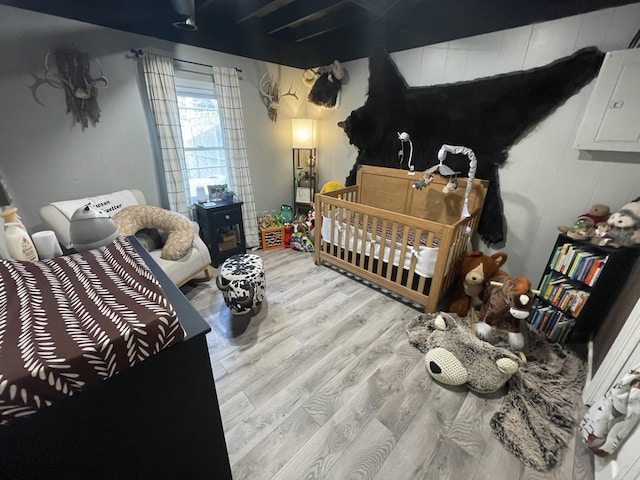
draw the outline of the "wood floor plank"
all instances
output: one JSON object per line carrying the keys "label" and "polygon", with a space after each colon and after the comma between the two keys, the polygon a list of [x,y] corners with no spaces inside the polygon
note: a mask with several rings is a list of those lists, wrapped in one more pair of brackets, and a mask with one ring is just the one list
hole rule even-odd
{"label": "wood floor plank", "polygon": [[226,402],[220,405],[220,410],[223,423],[224,431],[227,432],[243,419],[251,412],[256,411],[254,406],[244,392],[241,391]]}
{"label": "wood floor plank", "polygon": [[241,422],[225,434],[229,456],[232,465],[260,443],[277,427],[286,420],[289,415],[298,408],[329,379],[333,377],[355,358],[352,352],[341,345],[338,345],[319,362],[310,366],[304,375],[294,379],[283,391],[273,392],[271,399],[261,405]]}
{"label": "wood floor plank", "polygon": [[464,450],[445,435],[439,435],[436,449],[424,458],[423,462],[416,471],[417,475],[421,478],[439,480],[450,480],[469,479],[475,472],[480,458],[472,455]]}
{"label": "wood floor plank", "polygon": [[326,423],[332,416],[371,376],[393,353],[394,347],[399,338],[406,334],[402,326],[396,324],[386,329],[384,333],[365,350],[349,365],[312,396],[303,406],[320,426]]}
{"label": "wood floor plank", "polygon": [[369,291],[362,295],[358,295],[353,298],[353,302],[357,304],[357,308],[346,311],[336,311],[331,321],[326,322],[323,328],[307,328],[295,335],[302,343],[307,344],[322,342],[346,342],[358,330],[367,331],[371,328],[366,325],[379,319],[381,326],[388,327],[390,321],[406,309],[403,305],[383,295],[373,301]]}
{"label": "wood floor plank", "polygon": [[213,360],[211,362],[212,370],[214,377],[215,380],[218,381],[223,377],[227,375],[228,373],[224,368],[220,362]]}
{"label": "wood floor plank", "polygon": [[[575,437],[575,441],[573,451],[573,463],[572,480],[594,480],[595,476],[594,471],[594,457],[590,450],[586,446],[582,440],[581,435],[577,434]],[[580,418],[582,418],[588,409],[585,406],[580,413]]]}
{"label": "wood floor plank", "polygon": [[[242,334],[243,340],[242,346],[232,349],[226,347],[221,351],[214,354],[228,371],[237,369],[249,363],[255,363],[259,361],[262,354],[270,351],[285,338],[293,336],[306,329],[320,328],[327,320],[339,316],[336,312],[343,311],[346,315],[360,307],[360,303],[354,301],[353,291],[349,288],[338,288],[339,282],[329,282],[324,284],[326,289],[324,295],[321,290],[308,293],[283,310],[276,307],[269,300],[267,308],[269,318],[260,322],[252,320],[246,332]],[[332,302],[326,302],[325,293],[331,291],[335,293],[332,297]],[[277,321],[282,318],[286,318],[287,322]]]}
{"label": "wood floor plank", "polygon": [[[343,319],[358,311],[360,307],[366,304],[367,298],[360,299],[347,296],[341,294],[336,300],[342,301],[343,311],[335,310],[324,313],[319,312],[313,319],[300,318],[294,317],[289,325],[280,323],[269,326],[263,325],[258,333],[261,341],[253,343],[245,348],[240,348],[220,358],[220,362],[228,372],[232,372],[247,364],[259,362],[262,355],[270,351],[288,336],[296,336],[304,345],[308,344],[303,339],[310,335],[317,337],[325,335],[328,328],[336,323],[344,329]],[[331,343],[335,343],[341,339],[335,337]],[[329,343],[329,339],[323,343]],[[318,340],[314,344],[319,344]]]}
{"label": "wood floor plank", "polygon": [[372,480],[385,462],[395,445],[395,436],[382,424],[373,418],[340,457],[336,463],[327,473],[326,478],[337,479],[347,479]]}
{"label": "wood floor plank", "polygon": [[498,479],[511,480],[520,480],[524,470],[524,464],[521,462],[508,451],[504,447],[495,436],[487,440],[487,445],[476,467],[476,471],[470,480],[494,480]]}
{"label": "wood floor plank", "polygon": [[264,376],[277,371],[282,362],[282,358],[289,358],[297,352],[302,351],[305,347],[294,337],[287,337],[280,344],[278,349],[273,349],[266,353],[261,359],[263,361],[244,366],[237,370],[234,375],[227,375],[217,382],[215,386],[220,386],[218,393],[218,400],[222,404],[254,382],[259,380]]}
{"label": "wood floor plank", "polygon": [[298,454],[294,457],[279,471],[274,480],[288,480],[308,478],[333,478],[327,474],[349,446],[360,434],[381,406],[391,394],[393,385],[398,381],[398,377],[411,370],[410,364],[415,360],[399,355],[394,355],[378,370],[359,386],[358,390],[332,415],[330,421],[324,423],[320,428],[300,449]]}
{"label": "wood floor plank", "polygon": [[[303,408],[298,408],[259,443],[243,457],[236,462],[232,464],[232,472],[234,480],[268,480],[276,477],[286,463],[295,457],[299,456],[300,447],[305,444],[320,428]],[[281,477],[290,480],[303,477],[292,476],[288,477]]]}
{"label": "wood floor plank", "polygon": [[409,424],[413,422],[417,413],[424,403],[431,381],[428,377],[427,371],[423,361],[422,354],[418,353],[420,357],[419,360],[406,378],[404,388],[394,392],[381,408],[376,415],[376,419],[382,423],[386,428],[393,432],[396,438],[400,438],[405,431]]}
{"label": "wood floor plank", "polygon": [[412,422],[408,425],[400,438],[396,440],[396,445],[391,454],[376,475],[375,480],[401,479],[429,479],[423,472],[425,461],[437,448],[439,440],[439,432],[445,431],[454,420],[468,393],[464,389],[454,390],[446,390],[436,385],[430,379],[430,386],[423,404],[414,417]]}

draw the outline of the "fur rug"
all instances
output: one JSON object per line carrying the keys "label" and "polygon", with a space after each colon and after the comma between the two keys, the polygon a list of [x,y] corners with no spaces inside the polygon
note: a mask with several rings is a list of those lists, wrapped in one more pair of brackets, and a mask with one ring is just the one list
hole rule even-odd
{"label": "fur rug", "polygon": [[[526,344],[524,352],[528,362],[507,382],[508,389],[503,403],[499,411],[494,414],[491,420],[491,428],[503,445],[526,465],[540,471],[548,471],[560,462],[564,450],[573,436],[581,405],[581,393],[584,386],[586,368],[584,362],[561,345],[549,343],[545,337],[534,332],[523,326]],[[424,326],[417,322],[411,321],[407,328],[410,343],[423,353],[427,353],[423,343],[425,337]],[[506,336],[497,335],[493,343],[497,346],[508,348]],[[468,328],[469,318],[457,319]]]}

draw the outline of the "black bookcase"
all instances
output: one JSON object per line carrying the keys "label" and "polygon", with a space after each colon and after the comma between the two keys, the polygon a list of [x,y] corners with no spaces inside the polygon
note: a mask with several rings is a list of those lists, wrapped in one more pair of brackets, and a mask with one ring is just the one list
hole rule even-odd
{"label": "black bookcase", "polygon": [[552,249],[538,288],[540,292],[537,297],[528,320],[532,328],[546,334],[551,341],[578,343],[586,343],[592,335],[597,332],[627,279],[639,250],[635,248],[618,248],[597,246],[587,241],[573,239],[566,235],[560,233]]}

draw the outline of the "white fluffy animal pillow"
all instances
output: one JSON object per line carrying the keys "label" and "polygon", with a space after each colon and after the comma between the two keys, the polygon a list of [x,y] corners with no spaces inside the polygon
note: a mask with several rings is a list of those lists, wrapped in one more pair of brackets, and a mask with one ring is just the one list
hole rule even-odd
{"label": "white fluffy animal pillow", "polygon": [[186,255],[192,246],[194,238],[194,228],[190,221],[181,214],[150,205],[132,205],[124,208],[114,215],[112,219],[116,224],[121,235],[127,236],[132,235],[144,228],[153,228],[165,231],[168,236],[162,249],[161,258],[169,260],[176,260]]}
{"label": "white fluffy animal pillow", "polygon": [[425,355],[425,362],[427,370],[432,377],[442,383],[450,385],[465,385],[476,392],[489,393],[499,390],[520,367],[520,361],[513,353],[503,348],[497,347],[476,338],[457,316],[442,312],[430,314],[422,314],[410,321],[407,327],[410,343]]}

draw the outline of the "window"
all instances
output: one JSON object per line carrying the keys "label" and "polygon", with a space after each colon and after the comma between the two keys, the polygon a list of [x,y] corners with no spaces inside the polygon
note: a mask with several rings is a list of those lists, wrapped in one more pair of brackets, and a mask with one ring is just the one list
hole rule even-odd
{"label": "window", "polygon": [[[217,98],[212,79],[207,81],[195,80],[191,77],[181,75],[182,71],[176,71],[176,87],[186,165],[185,177],[189,185],[189,192],[192,202],[196,202],[196,187],[202,186],[206,189],[208,185],[226,185],[227,171],[226,154]],[[198,74],[201,78],[206,75]]]}

